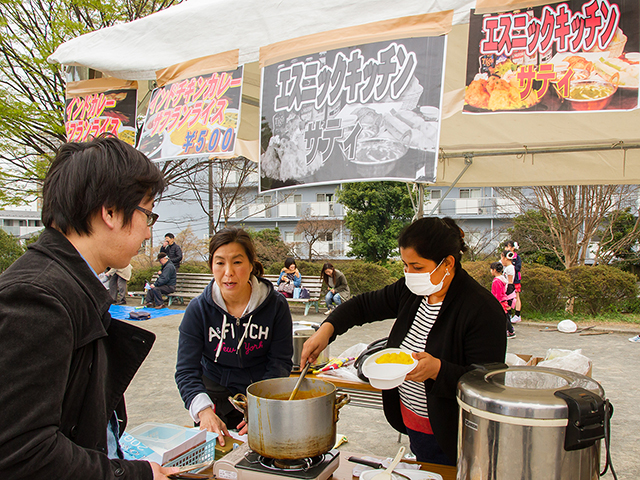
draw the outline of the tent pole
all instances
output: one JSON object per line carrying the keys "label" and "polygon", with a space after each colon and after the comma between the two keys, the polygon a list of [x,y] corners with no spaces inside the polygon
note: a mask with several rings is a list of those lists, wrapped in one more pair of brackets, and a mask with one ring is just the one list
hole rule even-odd
{"label": "tent pole", "polygon": [[446,153],[442,150],[439,155],[440,158],[465,158],[465,164],[467,158],[497,156],[531,155],[538,154],[561,153],[583,152],[592,151],[609,151],[617,149],[625,151],[635,149],[640,149],[640,144],[636,143],[632,144],[628,144],[621,142],[613,144],[582,146],[552,147],[531,148],[527,146],[520,149],[508,150],[493,150],[452,153]]}
{"label": "tent pole", "polygon": [[[473,159],[474,153],[466,153],[464,157],[465,166],[456,178],[451,184],[445,193],[431,210],[430,215],[433,215],[437,211],[444,200],[464,174],[473,163]],[[449,158],[449,155],[446,157]]]}
{"label": "tent pole", "polygon": [[424,214],[424,184],[420,183],[418,185],[418,201],[415,215],[414,216],[413,221],[417,220],[418,219],[423,218]]}

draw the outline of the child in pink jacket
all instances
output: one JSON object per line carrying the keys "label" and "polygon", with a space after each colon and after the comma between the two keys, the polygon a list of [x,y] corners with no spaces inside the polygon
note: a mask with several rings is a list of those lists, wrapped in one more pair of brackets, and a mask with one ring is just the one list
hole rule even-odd
{"label": "child in pink jacket", "polygon": [[492,282],[491,292],[494,296],[501,304],[505,313],[507,329],[507,338],[515,338],[515,332],[508,313],[512,306],[515,299],[515,292],[513,292],[509,295],[506,294],[507,286],[506,280],[503,274],[503,265],[499,262],[494,262],[490,265],[491,273],[494,278]]}

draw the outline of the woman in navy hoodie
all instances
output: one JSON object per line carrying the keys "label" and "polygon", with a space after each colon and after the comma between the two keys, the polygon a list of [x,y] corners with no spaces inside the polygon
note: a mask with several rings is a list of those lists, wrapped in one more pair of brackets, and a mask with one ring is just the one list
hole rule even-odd
{"label": "woman in navy hoodie", "polygon": [[242,416],[228,401],[228,397],[240,393],[245,394],[249,384],[265,379],[289,376],[292,368],[292,319],[286,299],[274,289],[271,282],[262,278],[263,268],[257,258],[254,246],[248,233],[239,228],[226,228],[217,233],[211,240],[209,248],[209,259],[214,279],[205,289],[203,293],[189,303],[179,329],[179,343],[175,378],[182,398],[192,418],[201,428],[219,434],[220,445],[224,445],[223,434],[228,434],[227,425],[245,434],[246,428]]}

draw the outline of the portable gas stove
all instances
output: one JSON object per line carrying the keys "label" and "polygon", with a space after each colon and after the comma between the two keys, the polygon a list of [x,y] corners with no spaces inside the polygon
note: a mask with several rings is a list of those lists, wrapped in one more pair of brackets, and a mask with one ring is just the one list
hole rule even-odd
{"label": "portable gas stove", "polygon": [[217,479],[230,480],[264,480],[264,475],[271,475],[270,480],[280,479],[327,480],[339,466],[339,451],[335,449],[319,456],[297,460],[278,460],[265,457],[249,449],[248,444],[245,443],[215,462],[213,468],[214,475]]}

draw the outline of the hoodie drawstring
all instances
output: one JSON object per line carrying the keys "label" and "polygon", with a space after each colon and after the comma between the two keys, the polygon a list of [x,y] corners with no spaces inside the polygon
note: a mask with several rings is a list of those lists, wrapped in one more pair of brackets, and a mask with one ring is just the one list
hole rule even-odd
{"label": "hoodie drawstring", "polygon": [[215,357],[214,362],[217,362],[219,355],[220,355],[223,344],[225,333],[227,321],[227,317],[225,313],[223,316],[223,321],[220,339],[216,352],[216,356]]}
{"label": "hoodie drawstring", "polygon": [[240,351],[240,348],[245,338],[248,331],[248,329],[251,323],[252,317],[252,315],[251,315],[245,327],[243,334],[238,343],[237,350],[238,355]]}

